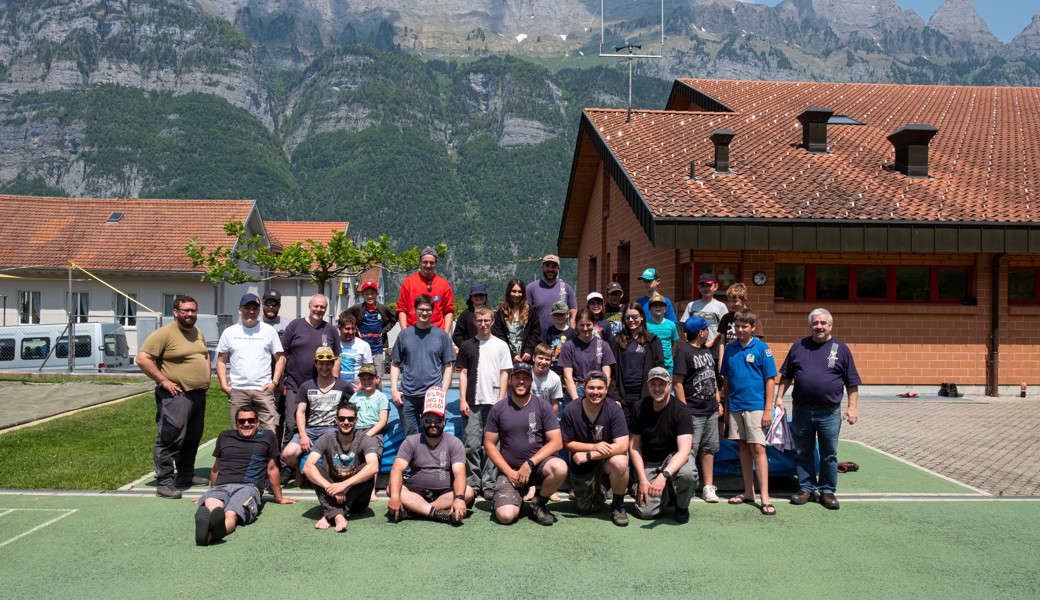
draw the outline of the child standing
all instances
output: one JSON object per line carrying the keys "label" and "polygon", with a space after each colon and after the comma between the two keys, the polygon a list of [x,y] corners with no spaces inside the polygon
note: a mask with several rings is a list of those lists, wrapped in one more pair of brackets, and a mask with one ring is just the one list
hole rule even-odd
{"label": "child standing", "polygon": [[568,325],[569,309],[565,301],[557,301],[552,306],[552,313],[553,323],[548,328],[545,341],[552,350],[552,358],[551,367],[552,371],[562,378],[563,370],[558,364],[559,355],[563,345],[566,341],[577,337],[577,331]]}
{"label": "child standing", "polygon": [[673,373],[673,364],[674,346],[679,340],[677,327],[674,322],[665,318],[667,306],[664,297],[654,293],[649,302],[651,317],[646,323],[647,330],[660,340],[664,359],[664,366],[669,373]]}
{"label": "child standing", "polygon": [[713,483],[714,455],[719,449],[718,417],[720,413],[719,393],[716,385],[715,366],[710,351],[703,346],[708,337],[708,323],[698,315],[688,318],[684,325],[687,342],[678,346],[675,355],[675,367],[673,377],[673,389],[678,400],[686,404],[692,417],[693,431],[693,442],[691,454],[699,457],[703,484],[702,493],[703,501],[711,503],[718,503],[717,488]]}
{"label": "child standing", "polygon": [[727,312],[727,308],[725,304],[713,297],[718,288],[718,284],[712,273],[701,274],[698,280],[698,291],[700,295],[699,299],[691,302],[687,305],[680,320],[683,324],[690,316],[700,316],[708,322],[709,328],[708,341],[704,344],[711,352],[716,364],[720,364],[720,352],[719,325],[722,318]]}
{"label": "child standing", "polygon": [[545,343],[536,345],[534,352],[533,379],[531,390],[532,397],[541,398],[549,402],[558,417],[561,413],[561,402],[564,396],[562,382],[559,376],[549,369],[553,359],[553,349]]}
{"label": "child standing", "polygon": [[720,373],[723,379],[723,392],[729,439],[738,440],[744,488],[743,493],[730,499],[729,504],[739,504],[755,501],[755,477],[757,476],[761,497],[761,511],[763,515],[775,515],[776,511],[769,498],[768,491],[768,464],[766,455],[764,430],[771,424],[775,385],[777,373],[771,348],[753,335],[758,319],[756,313],[748,309],[742,309],[734,316],[737,341],[727,347]]}

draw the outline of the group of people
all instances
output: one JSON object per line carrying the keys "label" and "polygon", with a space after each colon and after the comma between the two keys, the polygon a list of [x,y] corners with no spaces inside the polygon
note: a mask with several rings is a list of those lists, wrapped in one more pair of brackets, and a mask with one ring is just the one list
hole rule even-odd
{"label": "group of people", "polygon": [[[389,405],[395,405],[405,437],[391,469],[388,490],[390,519],[425,518],[460,526],[477,498],[489,500],[495,520],[507,525],[525,514],[546,527],[557,521],[549,506],[566,482],[578,513],[590,514],[608,507],[615,525],[628,525],[625,496],[633,496],[635,517],[652,520],[670,508],[676,523],[690,520],[689,506],[703,475],[702,498],[708,502],[719,502],[712,471],[721,433],[738,443],[744,488],[730,504],[756,503],[765,516],[777,513],[769,495],[764,433],[788,388],[792,389],[795,462],[801,490],[790,501],[802,505],[820,496],[821,505],[836,510],[837,437],[842,420],[855,424],[858,377],[849,347],[830,336],[834,318],[823,308],[809,314],[812,335],[794,344],[778,372],[769,346],[755,334],[761,330],[756,313],[747,307],[747,288],[738,282],[726,289],[727,303],[714,299],[719,286],[710,273],[698,277],[699,297],[678,316],[670,300],[659,293],[660,276],[652,267],[641,274],[647,294],[628,304],[618,282],[588,294],[580,308],[573,287],[560,279],[560,258],[549,254],[541,261],[542,277],[525,285],[519,278],[508,281],[500,307],[489,306],[487,286],[473,284],[464,309],[456,318],[452,285],[436,271],[438,256],[428,247],[421,254],[419,271],[403,280],[396,311],[376,302],[375,284],[362,285],[364,301],[340,314],[336,327],[324,320],[329,301],[319,294],[310,299],[308,316],[284,324],[278,316],[278,291],[241,297],[241,323],[224,331],[217,348],[217,377],[228,398],[233,428],[220,434],[209,481],[193,475],[209,378],[209,360],[201,334],[194,326],[197,304],[190,298],[177,298],[173,322],[148,337],[137,358],[143,372],[156,380],[157,424],[155,455],[158,496],[180,498],[179,486],[210,484],[196,512],[196,542],[205,546],[255,518],[265,486],[279,503],[292,503],[281,491],[294,477],[313,486],[324,514],[315,528],[346,531],[351,514],[365,509],[373,499]],[[446,435],[446,393],[456,369],[459,374],[461,436]],[[382,392],[382,353],[388,353],[390,399]],[[386,343],[386,333],[397,324],[401,329],[391,350]],[[820,447],[820,470],[813,461],[817,439]],[[846,389],[849,409],[840,413]]]}

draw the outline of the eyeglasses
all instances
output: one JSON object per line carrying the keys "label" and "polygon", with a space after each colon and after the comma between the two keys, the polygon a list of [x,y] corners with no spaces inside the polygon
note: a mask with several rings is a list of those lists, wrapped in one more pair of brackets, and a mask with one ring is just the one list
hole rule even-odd
{"label": "eyeglasses", "polygon": [[444,422],[444,418],[424,418],[424,424],[429,425],[438,425]]}
{"label": "eyeglasses", "polygon": [[637,315],[625,315],[623,320],[630,321],[641,320],[643,316]]}
{"label": "eyeglasses", "polygon": [[280,306],[279,301],[269,300],[264,302],[264,306],[267,307],[276,307]]}
{"label": "eyeglasses", "polygon": [[337,422],[343,422],[352,423],[356,421],[357,417],[355,416],[337,416],[336,418]]}
{"label": "eyeglasses", "polygon": [[238,418],[236,422],[240,425],[252,425],[258,422],[258,418]]}
{"label": "eyeglasses", "polygon": [[420,313],[424,314],[433,312],[433,308],[416,308],[415,311],[416,313]]}
{"label": "eyeglasses", "polygon": [[321,353],[315,355],[315,359],[319,361],[334,361],[337,357],[331,353]]}

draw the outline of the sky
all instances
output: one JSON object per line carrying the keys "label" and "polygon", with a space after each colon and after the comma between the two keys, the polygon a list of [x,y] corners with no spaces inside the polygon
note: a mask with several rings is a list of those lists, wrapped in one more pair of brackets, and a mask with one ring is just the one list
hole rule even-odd
{"label": "sky", "polygon": [[[1040,11],[1040,0],[973,0],[976,8],[982,18],[986,20],[991,30],[998,39],[1005,43],[1009,42],[1025,28],[1029,25],[1034,14]],[[942,4],[942,0],[895,0],[902,9],[913,9],[927,23],[933,12]],[[781,0],[756,0],[760,3],[775,5]]]}

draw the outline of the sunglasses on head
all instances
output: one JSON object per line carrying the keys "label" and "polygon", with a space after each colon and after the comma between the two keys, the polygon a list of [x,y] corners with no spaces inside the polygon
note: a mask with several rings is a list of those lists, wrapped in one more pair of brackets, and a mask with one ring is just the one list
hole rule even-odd
{"label": "sunglasses on head", "polygon": [[355,416],[337,416],[336,419],[339,422],[343,422],[352,423],[356,421],[357,417]]}
{"label": "sunglasses on head", "polygon": [[316,360],[323,361],[332,361],[336,359],[335,355],[331,353],[322,353],[315,355]]}
{"label": "sunglasses on head", "polygon": [[443,423],[444,419],[439,417],[433,418],[424,418],[424,424],[429,425],[438,425]]}
{"label": "sunglasses on head", "polygon": [[256,418],[238,418],[237,423],[241,425],[249,425],[256,424],[259,420]]}

